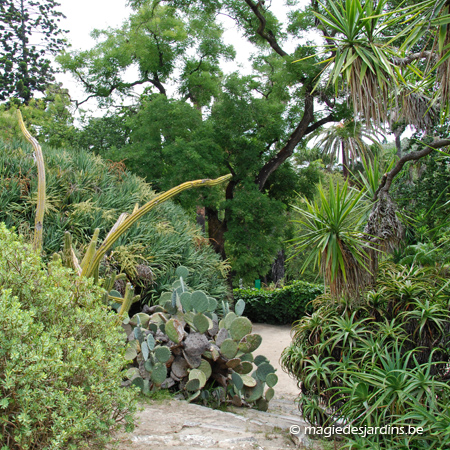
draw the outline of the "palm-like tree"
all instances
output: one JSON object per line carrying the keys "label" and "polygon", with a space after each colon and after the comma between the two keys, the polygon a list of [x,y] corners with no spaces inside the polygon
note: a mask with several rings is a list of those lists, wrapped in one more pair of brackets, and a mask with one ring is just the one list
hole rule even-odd
{"label": "palm-like tree", "polygon": [[368,159],[371,155],[371,151],[369,143],[379,145],[381,133],[374,130],[369,130],[363,126],[363,124],[354,120],[345,120],[325,129],[320,133],[317,145],[323,149],[323,153],[329,156],[332,161],[341,160],[343,168],[343,175],[346,180],[349,176],[349,166],[358,159]]}
{"label": "palm-like tree", "polygon": [[301,215],[299,220],[294,221],[301,225],[303,232],[291,241],[296,248],[297,254],[305,250],[309,250],[309,254],[305,259],[303,270],[313,261],[319,266],[331,296],[337,298],[342,294],[347,293],[353,296],[358,294],[361,288],[365,286],[370,278],[367,268],[367,249],[372,248],[369,244],[369,237],[362,232],[363,223],[367,212],[371,205],[363,199],[363,192],[349,187],[346,180],[341,187],[338,182],[335,188],[331,180],[327,192],[320,184],[318,190],[319,198],[311,202],[304,198],[305,209],[294,207]]}
{"label": "palm-like tree", "polygon": [[[326,49],[322,53],[327,54],[326,65],[322,72],[323,76],[328,77],[328,84],[334,84],[336,91],[347,89],[356,114],[362,116],[368,124],[372,121],[379,124],[388,121],[388,111],[399,102],[391,102],[402,88],[411,72],[421,79],[421,89],[415,89],[411,99],[418,95],[422,98],[427,96],[421,94],[428,92],[434,97],[431,103],[439,103],[444,115],[448,115],[450,108],[450,17],[448,0],[426,0],[401,9],[389,10],[388,0],[340,0],[330,0],[325,7],[317,8],[314,13],[328,33]],[[389,36],[397,24],[402,31],[392,38]],[[425,66],[419,62],[427,58],[428,62]],[[401,39],[403,43],[399,46],[393,45]],[[422,49],[417,53],[417,46]]]}

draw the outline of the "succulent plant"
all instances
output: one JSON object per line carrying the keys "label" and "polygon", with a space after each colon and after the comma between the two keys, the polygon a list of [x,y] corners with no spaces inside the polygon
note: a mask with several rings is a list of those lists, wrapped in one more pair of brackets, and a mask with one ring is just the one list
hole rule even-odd
{"label": "succulent plant", "polygon": [[[145,393],[161,388],[174,388],[184,393],[188,401],[198,400],[215,404],[219,401],[227,401],[239,406],[248,405],[265,410],[274,395],[274,386],[278,380],[275,370],[266,357],[259,355],[254,358],[252,353],[260,346],[262,339],[260,335],[252,333],[252,323],[248,318],[241,316],[246,305],[239,301],[235,307],[235,312],[231,312],[224,302],[220,305],[215,299],[200,291],[191,292],[185,281],[190,273],[186,267],[179,267],[176,273],[179,278],[172,285],[172,291],[163,293],[160,298],[159,305],[148,309],[152,314],[139,313],[123,321],[123,326],[127,334],[129,343],[124,356],[133,366],[127,373],[128,378]],[[223,317],[219,322],[218,313]]]}

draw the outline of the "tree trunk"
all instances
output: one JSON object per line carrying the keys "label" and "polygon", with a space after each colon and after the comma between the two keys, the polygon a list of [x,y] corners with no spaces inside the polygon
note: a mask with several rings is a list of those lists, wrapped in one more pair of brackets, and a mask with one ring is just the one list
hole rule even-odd
{"label": "tree trunk", "polygon": [[341,141],[342,156],[343,174],[344,179],[347,180],[349,177],[348,163],[345,145],[345,141]]}
{"label": "tree trunk", "polygon": [[272,274],[273,282],[277,285],[275,286],[279,287],[279,283],[284,279],[285,273],[285,255],[284,250],[280,250],[277,254],[277,257],[274,262],[272,266]]}
{"label": "tree trunk", "polygon": [[196,211],[196,218],[197,226],[198,224],[201,228],[204,233],[205,231],[205,224],[206,220],[205,215],[205,207],[199,206],[197,206]]}
{"label": "tree trunk", "polygon": [[213,247],[216,253],[220,254],[223,260],[227,259],[226,258],[225,247],[225,241],[224,234],[227,230],[227,225],[225,219],[221,221],[218,216],[218,211],[215,209],[207,207],[206,209],[206,214],[208,221],[208,235],[210,243]]}

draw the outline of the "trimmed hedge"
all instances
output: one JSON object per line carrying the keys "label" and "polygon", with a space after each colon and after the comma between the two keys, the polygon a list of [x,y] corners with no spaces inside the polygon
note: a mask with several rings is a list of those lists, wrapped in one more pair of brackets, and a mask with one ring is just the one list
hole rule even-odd
{"label": "trimmed hedge", "polygon": [[291,284],[282,288],[272,290],[262,289],[234,289],[233,292],[235,300],[242,299],[246,302],[245,315],[254,322],[272,324],[290,324],[304,316],[307,313],[312,313],[312,300],[323,293],[323,286],[302,281],[296,281]]}

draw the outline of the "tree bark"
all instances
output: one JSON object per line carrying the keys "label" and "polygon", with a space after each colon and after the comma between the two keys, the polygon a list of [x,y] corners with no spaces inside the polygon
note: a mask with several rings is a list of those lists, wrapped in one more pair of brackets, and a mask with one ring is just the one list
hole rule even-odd
{"label": "tree bark", "polygon": [[314,117],[314,98],[312,94],[308,92],[305,97],[305,104],[303,117],[297,127],[290,136],[287,142],[282,149],[263,166],[256,178],[256,182],[258,185],[260,191],[262,191],[267,180],[271,174],[275,171],[290,157],[291,157],[296,147],[303,138],[305,136],[324,124],[335,120],[332,114],[320,120],[309,126]]}

